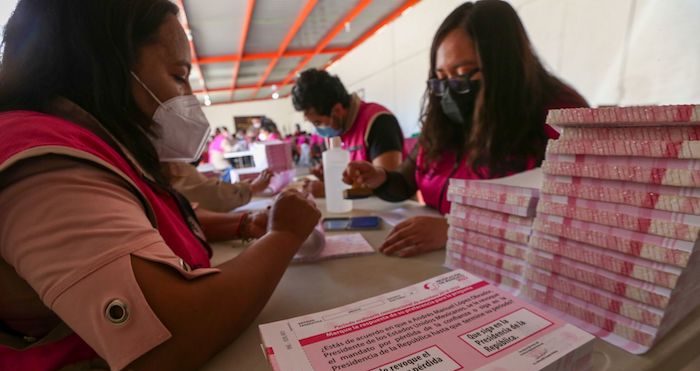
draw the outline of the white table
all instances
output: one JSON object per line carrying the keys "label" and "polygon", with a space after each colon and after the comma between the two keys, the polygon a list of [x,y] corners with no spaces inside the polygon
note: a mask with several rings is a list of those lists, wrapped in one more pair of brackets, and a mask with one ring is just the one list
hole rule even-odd
{"label": "white table", "polygon": [[[410,258],[396,258],[377,254],[305,264],[294,264],[290,266],[267,304],[251,326],[234,342],[209,361],[202,370],[238,370],[253,371],[270,369],[260,347],[258,325],[333,308],[404,287],[448,271],[444,266],[444,250]],[[696,310],[646,355],[636,356],[596,339],[592,370],[599,371],[679,370],[691,363],[700,353],[700,310]],[[408,214],[426,212],[416,202],[407,202],[400,204],[392,204],[374,199],[355,201],[354,215],[369,215],[379,212],[392,210],[402,205]],[[214,265],[219,264],[237,255],[244,247],[231,243],[214,244]],[[376,250],[392,227],[385,225],[382,230],[362,233]],[[321,199],[319,206],[323,211],[324,205]]]}

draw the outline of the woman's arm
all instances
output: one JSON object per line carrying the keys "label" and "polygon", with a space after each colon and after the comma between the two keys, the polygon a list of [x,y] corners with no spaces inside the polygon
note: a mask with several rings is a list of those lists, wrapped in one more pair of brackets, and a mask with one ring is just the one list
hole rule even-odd
{"label": "woman's arm", "polygon": [[[193,369],[219,350],[245,328],[260,310],[278,282],[291,257],[317,224],[320,213],[313,204],[298,193],[288,192],[280,195],[270,212],[269,233],[235,259],[222,265],[220,269],[192,269],[170,248],[144,212],[144,206],[121,177],[102,168],[73,160],[56,163],[43,159],[29,161],[16,166],[21,176],[12,177],[9,170],[2,175],[13,180],[0,191],[0,227],[4,232],[0,250],[3,260],[13,267],[19,278],[29,283],[41,301],[114,368],[125,368],[132,363],[146,369]],[[107,305],[121,305],[122,312],[106,312]],[[24,304],[19,297],[10,297],[19,308]],[[46,192],[46,184],[51,184],[51,192]]]}
{"label": "woman's arm", "polygon": [[224,213],[214,212],[204,209],[198,208],[195,212],[207,241],[212,242],[226,241],[237,239],[258,238],[262,236],[266,233],[268,217],[266,212],[250,213],[246,212],[232,213]]}
{"label": "woman's arm", "polygon": [[235,258],[217,267],[222,272],[192,281],[185,280],[175,272],[160,264],[150,262],[136,257],[132,257],[133,270],[139,285],[153,311],[172,334],[171,338],[142,356],[130,365],[136,370],[166,369],[171,370],[189,370],[197,368],[240,335],[260,312],[271,295],[296,251],[317,223],[321,212],[295,192],[288,192],[282,195],[271,211],[271,231]]}
{"label": "woman's arm", "polygon": [[416,171],[415,161],[411,158],[407,158],[396,171],[381,170],[386,173],[386,179],[384,183],[374,190],[374,194],[384,200],[392,202],[399,202],[404,201],[412,197],[417,192],[417,185],[415,179],[415,169]]}
{"label": "woman's arm", "polygon": [[343,181],[348,184],[355,185],[359,184],[370,188],[374,190],[374,194],[384,200],[392,202],[398,202],[406,200],[413,196],[417,190],[417,185],[415,179],[416,164],[415,157],[418,152],[414,149],[409,157],[400,166],[396,171],[388,171],[382,167],[374,166],[368,162],[351,162],[346,169],[343,175]]}
{"label": "woman's arm", "polygon": [[133,270],[140,287],[153,311],[173,335],[170,339],[147,353],[131,364],[134,370],[191,370],[200,366],[217,352],[236,339],[258,315],[273,292],[286,268],[301,242],[293,241],[287,233],[270,233],[248,248],[237,257],[219,266],[221,273],[198,279],[195,283],[187,281],[165,266],[138,258],[132,257]]}
{"label": "woman's arm", "polygon": [[207,177],[197,171],[195,167],[187,163],[169,162],[161,164],[161,168],[168,174],[172,187],[186,197],[189,201],[199,203],[202,208],[218,212],[228,212],[236,208],[249,203],[254,191],[249,183],[242,182],[233,184],[229,183],[225,183],[216,178]]}

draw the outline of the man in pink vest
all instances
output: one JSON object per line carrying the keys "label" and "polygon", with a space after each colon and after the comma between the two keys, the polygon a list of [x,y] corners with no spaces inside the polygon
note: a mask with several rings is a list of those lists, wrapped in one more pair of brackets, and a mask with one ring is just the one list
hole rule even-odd
{"label": "man in pink vest", "polygon": [[[397,169],[402,161],[404,151],[403,144],[404,138],[397,119],[388,109],[379,104],[364,102],[355,94],[349,94],[337,76],[332,76],[324,70],[308,69],[299,76],[292,91],[292,100],[295,109],[304,113],[305,118],[314,125],[318,134],[327,138],[340,136],[344,146],[350,153],[352,161],[370,161],[375,165],[391,171]],[[309,187],[315,195],[320,196],[323,192],[323,183],[314,181]],[[313,173],[323,179],[322,171],[317,169]]]}

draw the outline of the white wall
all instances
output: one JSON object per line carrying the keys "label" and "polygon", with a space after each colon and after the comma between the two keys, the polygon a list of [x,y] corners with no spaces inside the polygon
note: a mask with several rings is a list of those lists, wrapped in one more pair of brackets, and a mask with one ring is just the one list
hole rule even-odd
{"label": "white wall", "polygon": [[464,1],[458,0],[423,0],[365,42],[329,68],[329,72],[338,75],[350,91],[364,90],[365,99],[383,104],[396,115],[406,136],[410,136],[418,131],[418,121],[421,99],[424,92],[429,66],[429,48],[434,33],[444,18],[457,6]]}
{"label": "white wall", "polygon": [[0,44],[2,43],[4,31],[4,27],[15,8],[18,0],[2,0],[0,3]]}
{"label": "white wall", "polygon": [[[547,66],[558,76],[575,87],[592,105],[700,103],[700,43],[696,39],[700,32],[700,0],[511,0],[521,17],[537,51]],[[407,136],[419,131],[418,117],[429,66],[429,49],[432,36],[445,16],[463,0],[423,0],[410,10],[330,67],[330,73],[338,74],[350,91],[364,90],[365,100],[381,103],[394,112]],[[269,104],[248,103],[206,108],[207,116],[213,109],[222,116],[242,115],[265,113],[255,111],[265,109],[281,126],[301,120],[301,116],[293,112],[290,102],[286,99]]]}
{"label": "white wall", "polygon": [[514,0],[514,4],[518,10],[538,51],[553,71],[576,87],[593,105],[620,105],[700,103],[700,43],[696,40],[700,31],[700,0]]}

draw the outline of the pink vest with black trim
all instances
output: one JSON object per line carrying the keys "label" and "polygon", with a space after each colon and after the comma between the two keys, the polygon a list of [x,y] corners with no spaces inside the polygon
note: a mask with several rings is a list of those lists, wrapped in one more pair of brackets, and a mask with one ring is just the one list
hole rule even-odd
{"label": "pink vest with black trim", "polygon": [[[463,179],[487,179],[491,178],[488,169],[484,167],[480,168],[475,171],[469,166],[466,165],[466,160],[462,160],[458,165],[456,155],[452,152],[445,152],[438,161],[430,162],[427,161],[423,148],[419,148],[418,155],[416,159],[416,170],[415,175],[416,183],[426,205],[436,209],[442,214],[446,214],[450,212],[450,203],[447,199],[447,189],[450,178]],[[502,176],[512,175],[516,173],[532,169],[538,165],[535,158],[531,158],[526,159],[525,168],[521,169],[513,169]],[[557,139],[559,135],[554,129],[545,124],[545,133],[549,139]]]}
{"label": "pink vest with black trim", "polygon": [[[96,157],[117,169],[127,176],[140,192],[139,198],[147,201],[153,211],[159,233],[172,251],[192,268],[210,268],[211,249],[192,232],[184,213],[180,211],[176,197],[167,191],[155,188],[149,181],[145,180],[131,163],[115,149],[91,131],[76,124],[57,117],[41,113],[26,111],[0,112],[0,132],[3,138],[0,148],[0,165],[4,164],[13,157],[30,149],[48,146],[70,148]],[[96,353],[75,333],[58,341],[20,351],[0,346],[0,370],[54,370],[79,362],[96,358]],[[52,153],[49,148],[43,155]],[[190,224],[197,222],[190,219]]]}
{"label": "pink vest with black trim", "polygon": [[360,101],[356,118],[350,129],[341,136],[344,148],[350,152],[350,161],[371,161],[366,140],[371,124],[378,115],[383,114],[390,114],[389,110],[379,104]]}

